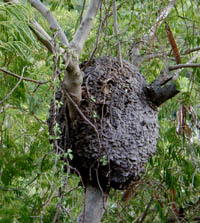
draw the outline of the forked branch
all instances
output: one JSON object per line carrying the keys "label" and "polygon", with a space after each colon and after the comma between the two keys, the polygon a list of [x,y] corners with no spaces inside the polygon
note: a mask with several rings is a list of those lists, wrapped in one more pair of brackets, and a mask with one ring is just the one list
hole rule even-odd
{"label": "forked branch", "polygon": [[152,39],[155,34],[157,28],[169,14],[174,5],[175,0],[170,0],[168,5],[162,10],[158,17],[157,16],[156,22],[150,29],[148,35],[145,35],[143,41],[146,42],[147,42]]}
{"label": "forked branch", "polygon": [[146,57],[146,55],[142,56],[146,58],[142,59],[143,58],[139,56],[139,51],[141,48],[143,44],[148,43],[151,41],[151,48],[156,34],[157,29],[159,26],[169,14],[174,5],[175,0],[170,0],[168,5],[163,9],[157,18],[155,24],[150,28],[148,33],[144,35],[140,42],[138,43],[133,43],[132,50],[132,63],[137,66],[140,66],[142,62],[143,62],[156,57],[163,56],[161,55],[153,55],[153,53],[151,57]]}
{"label": "forked branch", "polygon": [[30,0],[31,5],[41,13],[48,22],[50,26],[50,28],[54,31],[58,31],[58,36],[59,36],[61,41],[63,44],[64,45],[68,45],[68,41],[66,36],[59,24],[55,18],[52,13],[43,3],[38,0]]}
{"label": "forked branch", "polygon": [[[52,52],[52,45],[51,43],[52,39],[49,35],[42,27],[37,21],[33,20],[34,21],[30,21],[30,23],[29,27],[36,36],[39,41],[45,46],[48,47],[46,48]],[[4,0],[4,2],[8,3],[19,4],[21,3],[20,0]]]}
{"label": "forked branch", "polygon": [[[46,81],[44,82],[32,79],[24,77],[23,76],[22,79],[22,80],[35,83],[40,85],[48,83],[50,81]],[[0,72],[1,71],[4,73],[14,77],[18,79],[20,79],[21,77],[21,76],[18,75],[10,71],[6,70],[2,68],[0,68]]]}
{"label": "forked branch", "polygon": [[91,0],[85,15],[81,23],[79,28],[75,34],[74,38],[73,39],[70,44],[70,47],[74,50],[76,55],[79,56],[83,48],[85,42],[88,37],[90,31],[93,26],[94,20],[96,16],[98,9],[102,1],[103,0]]}

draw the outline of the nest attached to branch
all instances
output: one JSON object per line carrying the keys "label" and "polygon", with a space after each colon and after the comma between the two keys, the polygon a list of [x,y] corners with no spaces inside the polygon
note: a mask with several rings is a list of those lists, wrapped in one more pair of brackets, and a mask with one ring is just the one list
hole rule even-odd
{"label": "nest attached to branch", "polygon": [[[73,124],[70,122],[66,99],[61,90],[56,93],[57,100],[62,101],[63,105],[56,112],[56,118],[61,130],[61,135],[58,144],[65,151],[70,148],[73,152],[73,158],[69,164],[78,170],[84,182],[100,185],[104,190],[110,186],[116,189],[123,189],[127,187],[131,181],[137,180],[144,171],[144,166],[147,161],[155,152],[158,133],[157,109],[145,94],[147,84],[144,78],[134,66],[123,60],[123,69],[116,58],[105,57],[101,57],[87,65],[83,65],[84,79],[82,89],[83,98],[80,107],[79,107],[83,115],[77,112],[77,119]],[[53,124],[52,121],[52,116],[55,111],[51,105],[50,116],[48,122],[50,129],[50,135]]]}

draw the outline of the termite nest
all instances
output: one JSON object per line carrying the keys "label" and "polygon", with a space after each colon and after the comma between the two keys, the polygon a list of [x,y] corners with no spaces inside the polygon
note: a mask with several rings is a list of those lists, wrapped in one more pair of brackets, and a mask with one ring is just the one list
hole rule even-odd
{"label": "termite nest", "polygon": [[144,166],[148,160],[156,152],[156,144],[158,136],[158,125],[157,116],[158,112],[155,105],[152,103],[145,93],[147,84],[144,78],[139,72],[136,67],[123,60],[123,68],[116,58],[105,57],[101,57],[97,59],[81,65],[84,75],[82,89],[82,100],[79,108],[82,114],[77,111],[76,121],[72,123],[70,120],[66,101],[67,99],[62,90],[58,90],[55,99],[62,102],[60,108],[54,108],[51,104],[50,115],[48,121],[50,134],[52,134],[52,129],[56,121],[60,128],[60,137],[57,142],[58,147],[63,151],[72,150],[73,159],[68,159],[70,165],[77,170],[85,184],[90,183],[101,186],[104,190],[111,187],[118,189],[124,189],[133,181],[138,180],[141,175],[144,171]]}

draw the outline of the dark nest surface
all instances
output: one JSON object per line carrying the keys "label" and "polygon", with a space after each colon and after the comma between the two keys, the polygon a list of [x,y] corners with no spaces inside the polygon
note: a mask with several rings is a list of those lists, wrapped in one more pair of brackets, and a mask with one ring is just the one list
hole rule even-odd
{"label": "dark nest surface", "polygon": [[[56,119],[59,124],[61,131],[61,136],[57,144],[65,151],[70,148],[73,152],[73,158],[69,163],[79,171],[84,183],[91,183],[100,185],[104,189],[111,187],[118,189],[123,189],[127,187],[130,182],[138,179],[144,170],[144,165],[147,161],[156,151],[156,144],[158,133],[157,110],[145,94],[145,89],[147,84],[144,78],[135,67],[127,62],[123,61],[123,69],[116,58],[101,57],[88,65],[83,67],[84,79],[82,88],[83,90],[83,97],[77,117],[76,121],[72,124],[69,119],[68,109],[66,104],[66,98],[61,90],[57,92],[57,100],[62,101],[63,105],[56,112]],[[51,106],[50,112],[49,125],[51,134],[53,109]],[[79,114],[81,110],[83,114]]]}

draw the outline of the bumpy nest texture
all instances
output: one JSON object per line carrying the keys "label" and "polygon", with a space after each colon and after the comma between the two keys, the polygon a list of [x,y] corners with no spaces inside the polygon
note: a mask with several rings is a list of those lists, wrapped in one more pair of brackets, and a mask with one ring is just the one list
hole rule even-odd
{"label": "bumpy nest texture", "polygon": [[[145,94],[145,89],[147,84],[144,78],[135,67],[127,62],[123,61],[123,69],[116,58],[101,57],[88,65],[82,68],[84,73],[83,90],[83,98],[80,107],[80,109],[84,115],[82,115],[78,111],[76,122],[72,125],[69,119],[68,111],[62,91],[57,91],[57,100],[61,100],[63,104],[61,108],[56,111],[56,119],[60,126],[62,132],[60,140],[58,142],[59,146],[64,150],[71,148],[73,152],[73,158],[70,162],[71,166],[77,169],[85,183],[89,182],[100,185],[104,189],[111,186],[116,189],[123,189],[127,187],[130,182],[138,179],[144,170],[144,165],[147,161],[156,151],[156,144],[158,133],[157,110]],[[51,107],[49,122],[49,126],[51,126],[51,117],[53,109]]]}

